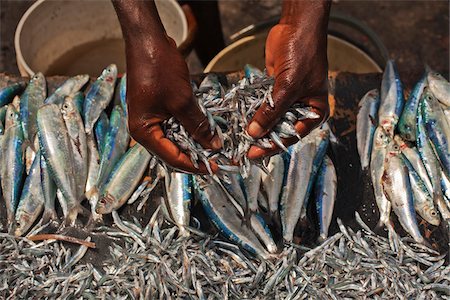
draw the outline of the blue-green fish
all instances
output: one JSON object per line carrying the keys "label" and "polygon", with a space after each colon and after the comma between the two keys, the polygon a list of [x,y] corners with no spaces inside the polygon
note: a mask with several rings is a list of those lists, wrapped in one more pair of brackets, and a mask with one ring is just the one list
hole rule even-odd
{"label": "blue-green fish", "polygon": [[25,88],[27,83],[23,82],[19,82],[7,86],[1,89],[0,90],[0,106],[4,106],[12,102],[15,96],[19,95]]}
{"label": "blue-green fish", "polygon": [[6,126],[4,135],[2,139],[1,156],[1,183],[3,198],[6,204],[8,224],[12,225],[14,221],[14,216],[20,197],[25,169],[23,149],[24,138],[23,131],[20,121],[19,114],[11,103],[8,107],[5,123]]}
{"label": "blue-green fish", "polygon": [[423,91],[427,84],[426,75],[423,78],[419,80],[411,92],[405,105],[399,121],[398,127],[400,134],[402,138],[408,141],[414,142],[416,140],[417,116],[418,107]]}
{"label": "blue-green fish", "polygon": [[60,106],[62,105],[64,100],[66,96],[73,96],[82,89],[82,88],[89,80],[89,75],[78,75],[73,77],[68,78],[63,84],[56,89],[54,93],[50,95],[46,100],[45,98],[45,104],[56,104]]}
{"label": "blue-green fish", "polygon": [[383,76],[381,87],[381,98],[380,107],[378,111],[378,125],[381,126],[389,137],[393,138],[395,128],[402,111],[404,103],[403,88],[395,64],[393,60],[388,60]]}
{"label": "blue-green fish", "polygon": [[128,117],[128,113],[126,99],[126,85],[127,77],[125,73],[121,78],[119,92],[120,96],[120,100],[122,108],[126,117]]}
{"label": "blue-green fish", "polygon": [[95,125],[95,135],[98,147],[98,150],[100,154],[103,152],[103,149],[105,145],[104,140],[105,142],[105,136],[106,136],[109,129],[109,120],[107,114],[104,112],[102,112]]}
{"label": "blue-green fish", "polygon": [[37,121],[36,121],[38,109],[42,106],[46,97],[47,91],[45,76],[41,73],[36,73],[30,80],[29,84],[20,98],[20,116],[21,122],[23,127],[24,137],[30,144],[33,143],[35,136],[37,132]]}
{"label": "blue-green fish", "polygon": [[117,76],[117,69],[116,65],[112,64],[107,67],[97,79],[89,88],[86,94],[83,110],[83,116],[85,127],[86,133],[90,133],[93,129],[95,123],[99,117],[102,111],[107,107],[111,100],[114,92],[115,83]]}

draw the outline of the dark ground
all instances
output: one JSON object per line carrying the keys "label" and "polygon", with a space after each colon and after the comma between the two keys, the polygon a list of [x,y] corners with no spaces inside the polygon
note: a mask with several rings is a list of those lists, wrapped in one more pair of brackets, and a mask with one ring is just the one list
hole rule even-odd
{"label": "dark ground", "polygon": [[[407,86],[412,85],[420,76],[426,63],[432,68],[448,76],[449,66],[449,1],[344,1],[340,0],[333,3],[332,10],[358,19],[373,29],[378,35],[389,51],[389,55],[397,60],[400,72]],[[219,4],[222,17],[223,30],[227,43],[231,42],[229,36],[239,30],[251,24],[261,22],[279,14],[281,10],[281,0],[220,0]],[[15,29],[20,18],[33,1],[25,0],[0,0],[0,71],[15,74],[19,74],[16,65],[13,39]],[[188,59],[191,73],[200,73],[202,69],[195,55],[191,54]],[[364,44],[365,41],[360,39],[359,43]]]}

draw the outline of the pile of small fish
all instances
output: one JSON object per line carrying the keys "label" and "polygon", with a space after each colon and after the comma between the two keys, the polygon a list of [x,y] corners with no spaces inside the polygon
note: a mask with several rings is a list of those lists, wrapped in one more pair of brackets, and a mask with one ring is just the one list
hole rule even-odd
{"label": "pile of small fish", "polygon": [[[314,249],[298,246],[285,249],[277,261],[249,258],[236,246],[190,228],[192,234],[188,237],[179,233],[176,226],[163,229],[163,220],[157,210],[147,224],[129,222],[122,231],[112,228],[102,228],[103,232],[92,233],[94,242],[102,234],[107,234],[118,241],[108,247],[111,258],[101,264],[82,261],[88,247],[70,248],[54,241],[35,242],[5,234],[0,234],[0,297],[7,299],[45,298],[70,299],[170,299],[174,298],[203,299],[358,299],[445,299],[450,293],[450,267],[445,265],[445,258],[438,253],[408,239],[401,239],[392,231],[389,239],[375,235],[356,215],[362,229],[356,232],[340,223],[340,231]],[[136,230],[138,236],[130,237],[129,230]]]}
{"label": "pile of small fish", "polygon": [[410,93],[408,100],[404,102],[403,88],[394,61],[389,61],[384,72],[380,91],[371,89],[360,101],[360,108],[357,118],[357,144],[362,168],[370,170],[376,201],[380,214],[379,225],[392,226],[390,222],[391,208],[397,216],[402,227],[418,242],[425,242],[418,228],[415,210],[422,219],[437,227],[443,219],[446,225],[450,219],[450,83],[437,73],[428,70]]}

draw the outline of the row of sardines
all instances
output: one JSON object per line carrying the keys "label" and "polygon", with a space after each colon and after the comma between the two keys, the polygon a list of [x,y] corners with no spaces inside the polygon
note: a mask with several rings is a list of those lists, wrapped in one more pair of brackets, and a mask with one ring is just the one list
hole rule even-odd
{"label": "row of sardines", "polygon": [[443,221],[448,222],[450,213],[450,83],[436,72],[427,71],[411,91],[405,103],[403,88],[394,61],[389,61],[384,72],[380,90],[371,90],[360,100],[357,118],[357,146],[362,168],[370,171],[376,201],[380,214],[379,225],[392,229],[390,214],[393,209],[401,226],[418,242],[423,242],[424,238],[419,231],[416,213],[424,220],[430,224],[437,226]]}
{"label": "row of sardines", "polygon": [[[40,73],[35,74],[27,83],[21,82],[10,85],[0,90],[1,144],[0,158],[1,166],[1,182],[2,194],[6,207],[8,230],[18,235],[26,234],[35,222],[59,221],[62,213],[65,225],[74,225],[79,213],[86,214],[91,220],[100,221],[103,210],[97,207],[97,203],[104,202],[109,207],[127,199],[139,183],[151,159],[151,155],[139,144],[130,145],[130,139],[127,127],[127,113],[125,101],[126,77],[122,77],[122,81],[117,81],[117,66],[111,65],[104,69],[101,75],[86,88],[89,80],[89,75],[80,75],[69,78],[51,94],[47,96],[47,86],[45,77]],[[116,89],[120,96],[120,104],[115,105],[108,115],[105,110],[111,102]],[[89,200],[91,212],[82,205],[85,199]]]}

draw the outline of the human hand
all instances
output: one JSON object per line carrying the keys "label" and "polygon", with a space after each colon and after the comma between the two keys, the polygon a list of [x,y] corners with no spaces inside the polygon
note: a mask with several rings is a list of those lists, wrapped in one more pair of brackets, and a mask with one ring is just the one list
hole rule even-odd
{"label": "human hand", "polygon": [[[319,2],[285,1],[283,8],[283,16],[279,23],[271,29],[266,42],[266,68],[269,75],[274,76],[275,80],[272,97],[274,101],[274,108],[264,102],[254,116],[248,128],[248,133],[255,138],[259,138],[267,134],[294,103],[302,103],[312,108],[321,117],[317,119],[309,119],[298,121],[294,124],[297,132],[303,137],[327,119],[329,112],[327,82],[327,22],[329,7],[328,1],[322,2],[325,6],[316,5]],[[253,145],[248,152],[249,159],[255,159],[276,153],[282,150],[272,143],[272,148],[264,149]],[[297,137],[282,139],[283,143],[288,146],[298,141]],[[297,9],[303,9],[299,13]]]}

